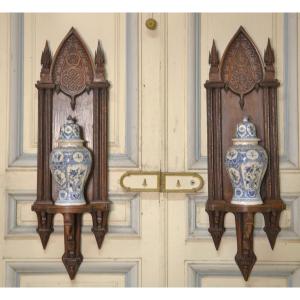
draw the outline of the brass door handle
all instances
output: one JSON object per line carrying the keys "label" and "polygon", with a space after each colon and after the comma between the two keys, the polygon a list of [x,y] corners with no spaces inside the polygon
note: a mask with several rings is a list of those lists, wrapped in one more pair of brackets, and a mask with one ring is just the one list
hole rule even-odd
{"label": "brass door handle", "polygon": [[122,188],[126,191],[131,192],[164,192],[181,193],[196,192],[202,189],[204,185],[204,181],[201,175],[195,172],[154,172],[132,171],[128,171],[122,175],[120,179],[120,184]]}

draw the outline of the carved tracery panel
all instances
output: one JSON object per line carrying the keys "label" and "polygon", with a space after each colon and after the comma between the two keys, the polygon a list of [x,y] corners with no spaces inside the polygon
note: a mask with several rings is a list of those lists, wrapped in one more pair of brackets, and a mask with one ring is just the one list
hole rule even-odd
{"label": "carved tracery panel", "polygon": [[262,63],[255,46],[248,34],[241,28],[236,35],[232,39],[224,53],[224,58],[221,63],[221,78],[225,83],[225,89],[229,89],[233,92],[240,96],[240,105],[243,110],[244,104],[244,95],[250,93],[254,88],[258,88],[258,84],[263,78],[263,72]]}
{"label": "carved tracery panel", "polygon": [[55,83],[57,92],[61,91],[71,97],[71,104],[73,111],[75,108],[75,98],[86,90],[86,88],[90,86],[94,76],[92,66],[92,60],[89,54],[86,50],[86,46],[83,43],[78,35],[77,35],[75,30],[71,30],[62,43],[60,49],[58,49],[56,56],[54,59],[55,63],[52,67],[51,73],[53,82]]}

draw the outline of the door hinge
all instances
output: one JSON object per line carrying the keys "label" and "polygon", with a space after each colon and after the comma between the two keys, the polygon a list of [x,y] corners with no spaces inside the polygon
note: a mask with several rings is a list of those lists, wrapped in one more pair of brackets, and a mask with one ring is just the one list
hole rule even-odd
{"label": "door hinge", "polygon": [[202,189],[204,185],[204,181],[201,175],[195,172],[154,172],[132,171],[128,171],[122,175],[120,179],[120,184],[122,188],[126,191],[131,192],[164,192],[181,193],[196,192]]}

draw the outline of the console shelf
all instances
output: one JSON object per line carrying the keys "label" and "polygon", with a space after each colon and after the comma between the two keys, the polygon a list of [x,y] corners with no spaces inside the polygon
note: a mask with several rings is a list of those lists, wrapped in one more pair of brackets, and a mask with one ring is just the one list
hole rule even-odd
{"label": "console shelf", "polygon": [[[63,215],[64,223],[64,234],[65,252],[62,259],[71,279],[74,279],[76,274],[83,259],[81,252],[81,222],[83,213],[91,213],[93,221],[92,230],[94,234],[99,248],[101,248],[104,237],[107,231],[107,225],[110,206],[107,193],[108,186],[107,169],[107,144],[108,128],[107,124],[108,112],[108,93],[109,83],[105,78],[104,61],[104,54],[99,43],[93,60],[87,47],[75,29],[71,29],[59,46],[53,59],[47,41],[41,59],[42,68],[40,78],[36,85],[38,92],[38,159],[37,182],[37,198],[31,209],[36,212],[38,219],[37,231],[40,236],[43,248],[46,248],[50,236],[53,231],[53,221],[54,215],[59,213]],[[86,146],[91,151],[93,163],[91,173],[86,184],[85,197],[88,204],[77,206],[56,206],[53,200],[57,198],[57,192],[50,172],[49,161],[50,154],[58,138],[60,127],[69,115],[73,115],[82,129],[83,137],[86,142]]]}
{"label": "console shelf", "polygon": [[[277,115],[277,90],[279,83],[275,77],[274,62],[274,52],[268,39],[263,61],[256,46],[243,27],[240,27],[229,43],[220,62],[216,45],[214,40],[209,57],[210,66],[209,79],[205,84],[207,92],[207,119],[208,141],[208,200],[206,206],[206,210],[209,216],[209,231],[212,236],[216,249],[218,249],[225,229],[224,224],[225,213],[232,212],[235,216],[237,239],[237,253],[235,258],[245,280],[247,280],[256,261],[253,245],[254,217],[257,212],[264,215],[265,225],[264,229],[273,250],[277,236],[280,231],[279,222],[281,212],[286,208],[280,197]],[[249,115],[256,126],[258,135],[261,139],[260,143],[267,152],[269,160],[267,170],[261,188],[261,194],[264,204],[251,206],[231,204],[232,192],[232,186],[224,165],[224,156],[230,145],[236,125],[245,115]]]}

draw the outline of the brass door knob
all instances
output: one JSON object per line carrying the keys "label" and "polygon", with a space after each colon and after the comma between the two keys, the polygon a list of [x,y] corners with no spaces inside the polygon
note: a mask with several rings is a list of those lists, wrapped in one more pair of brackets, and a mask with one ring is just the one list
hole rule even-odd
{"label": "brass door knob", "polygon": [[155,30],[157,26],[157,22],[156,20],[152,18],[148,18],[145,23],[146,27],[150,30]]}

